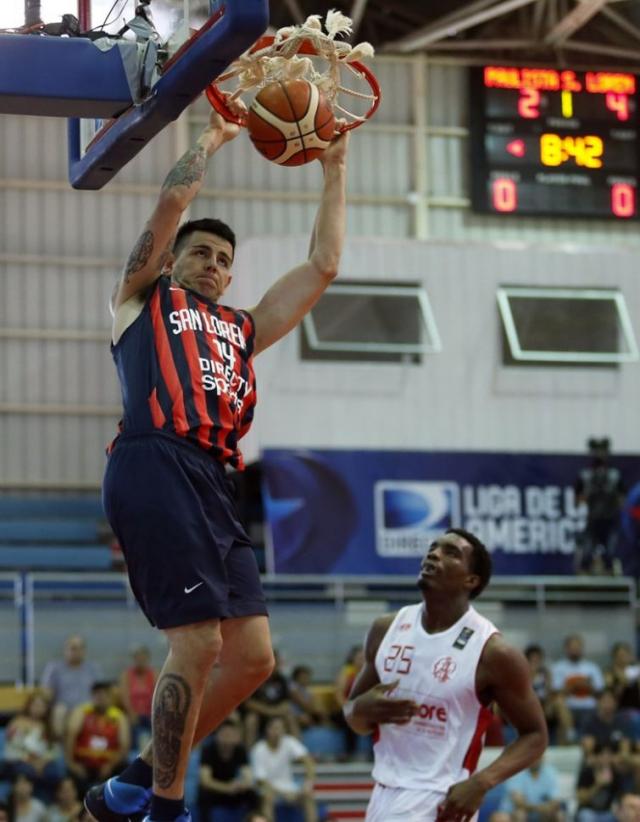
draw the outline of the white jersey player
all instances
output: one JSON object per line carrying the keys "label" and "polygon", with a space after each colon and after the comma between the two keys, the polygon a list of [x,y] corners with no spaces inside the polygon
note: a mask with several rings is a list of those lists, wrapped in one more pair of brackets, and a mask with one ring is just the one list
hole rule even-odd
{"label": "white jersey player", "polygon": [[[470,532],[453,528],[434,542],[421,564],[418,583],[424,601],[375,620],[368,634],[365,650],[366,661],[354,683],[344,714],[356,733],[374,733],[374,787],[365,822],[464,822],[476,813],[487,790],[539,759],[547,744],[546,723],[538,700],[532,689],[528,665],[523,655],[506,644],[494,625],[469,604],[485,587],[491,575],[491,558],[485,546]],[[475,772],[488,725],[492,718],[491,703],[495,702],[520,734],[488,768]]]}

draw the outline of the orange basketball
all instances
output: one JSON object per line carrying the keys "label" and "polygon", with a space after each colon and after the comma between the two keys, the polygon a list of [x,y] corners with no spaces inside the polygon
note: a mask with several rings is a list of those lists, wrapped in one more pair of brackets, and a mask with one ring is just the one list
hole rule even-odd
{"label": "orange basketball", "polygon": [[247,126],[250,138],[259,152],[268,159],[281,165],[298,166],[316,159],[329,145],[335,133],[335,117],[323,94],[315,85],[303,79],[272,83],[261,90],[250,107]]}

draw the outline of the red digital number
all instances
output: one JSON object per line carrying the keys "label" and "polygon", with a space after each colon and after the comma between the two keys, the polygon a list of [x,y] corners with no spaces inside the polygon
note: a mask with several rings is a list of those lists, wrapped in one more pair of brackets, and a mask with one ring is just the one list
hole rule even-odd
{"label": "red digital number", "polygon": [[410,672],[412,663],[412,653],[415,649],[415,646],[408,645],[404,646],[398,645],[391,645],[391,652],[384,660],[384,668],[385,672],[390,672],[394,671],[399,674],[407,674]]}
{"label": "red digital number", "polygon": [[611,189],[611,208],[614,215],[621,218],[630,218],[636,216],[636,190],[632,185],[625,183],[615,183]]}
{"label": "red digital number", "polygon": [[494,209],[499,212],[508,213],[516,211],[518,204],[517,185],[515,181],[509,178],[497,178],[492,183],[492,200]]}
{"label": "red digital number", "polygon": [[613,92],[608,92],[606,95],[606,105],[609,110],[615,113],[620,121],[628,121],[630,117],[629,103],[629,99],[627,95]]}
{"label": "red digital number", "polygon": [[535,89],[522,89],[520,93],[520,98],[518,102],[518,109],[520,116],[526,119],[536,119],[540,117],[540,92]]}

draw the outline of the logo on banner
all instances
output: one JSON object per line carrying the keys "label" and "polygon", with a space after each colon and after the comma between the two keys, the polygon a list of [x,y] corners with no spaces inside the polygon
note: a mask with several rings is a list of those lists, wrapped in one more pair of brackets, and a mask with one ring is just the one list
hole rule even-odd
{"label": "logo on banner", "polygon": [[448,528],[460,526],[460,489],[456,482],[388,481],[376,482],[374,489],[374,503],[376,530],[376,552],[381,557],[422,557],[435,538]]}

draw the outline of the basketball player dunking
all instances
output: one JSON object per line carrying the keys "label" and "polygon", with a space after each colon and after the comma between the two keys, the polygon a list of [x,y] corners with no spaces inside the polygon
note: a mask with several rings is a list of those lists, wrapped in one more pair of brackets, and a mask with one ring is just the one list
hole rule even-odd
{"label": "basketball player dunking", "polygon": [[124,412],[121,430],[110,451],[103,487],[105,511],[123,549],[133,592],[149,621],[165,633],[170,650],[154,692],[152,742],[120,776],[92,789],[85,798],[86,809],[100,822],[121,822],[139,814],[157,822],[189,818],[184,805],[184,782],[191,746],[206,736],[268,677],[274,665],[264,598],[251,542],[238,521],[224,466],[243,467],[238,441],[250,427],[256,398],[253,358],[296,326],[336,276],[344,239],[347,135],[336,138],[320,158],[324,172],[324,185],[308,259],[278,280],[249,312],[226,307],[218,303],[231,280],[236,237],[221,220],[203,219],[178,226],[181,216],[201,188],[208,158],[240,131],[214,112],[196,145],[179,160],[164,182],[156,208],[132,252],[113,297],[113,354],[122,388]]}
{"label": "basketball player dunking", "polygon": [[[402,608],[398,613],[378,618],[371,627],[365,645],[365,664],[358,675],[344,710],[349,725],[360,734],[374,733],[374,788],[367,811],[366,822],[429,822],[451,820],[466,822],[477,812],[487,791],[540,758],[547,744],[546,724],[539,701],[532,689],[528,665],[523,655],[505,643],[495,627],[468,603],[481,593],[491,577],[491,560],[488,551],[476,537],[461,529],[451,529],[432,544],[421,565],[418,583],[424,602]],[[490,706],[494,701],[518,732],[518,736],[489,767],[475,773],[486,729],[492,718]]]}

